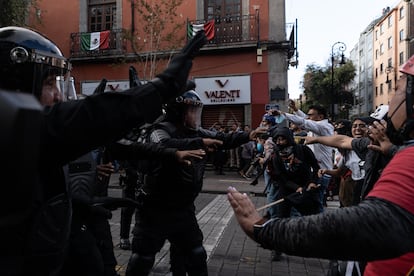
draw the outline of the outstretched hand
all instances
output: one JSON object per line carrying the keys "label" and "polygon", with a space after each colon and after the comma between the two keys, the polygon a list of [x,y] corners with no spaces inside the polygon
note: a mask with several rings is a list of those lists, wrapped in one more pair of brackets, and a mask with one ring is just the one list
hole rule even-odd
{"label": "outstretched hand", "polygon": [[207,38],[204,31],[199,31],[183,48],[180,53],[176,54],[171,60],[167,68],[161,73],[157,75],[158,80],[156,79],[151,82],[159,89],[159,91],[163,102],[167,102],[171,100],[180,95],[183,91],[187,82],[188,76],[190,71],[192,67],[192,61],[203,45],[207,42]]}
{"label": "outstretched hand", "polygon": [[255,140],[258,136],[262,134],[267,133],[268,129],[267,127],[260,127],[256,128],[257,129],[251,131],[249,135],[250,140]]}
{"label": "outstretched hand", "polygon": [[233,209],[236,218],[241,227],[244,231],[250,238],[254,239],[253,228],[254,224],[258,222],[263,220],[262,216],[260,216],[253,203],[249,197],[245,194],[240,193],[233,187],[229,187],[227,190],[227,196],[231,206]]}
{"label": "outstretched hand", "polygon": [[317,137],[307,136],[304,138],[305,142],[303,143],[308,144],[313,144],[318,143],[317,141]]}
{"label": "outstretched hand", "polygon": [[113,172],[114,174],[114,167],[112,163],[111,162],[104,164],[100,164],[96,166],[96,170],[98,175],[98,178],[107,177],[109,177]]}
{"label": "outstretched hand", "polygon": [[216,150],[219,146],[223,145],[223,141],[215,139],[209,138],[203,138],[203,143],[209,152],[212,152]]}
{"label": "outstretched hand", "polygon": [[188,57],[192,58],[196,55],[197,55],[199,51],[208,41],[207,37],[204,30],[199,30],[192,38],[183,48],[181,51],[181,53]]}
{"label": "outstretched hand", "polygon": [[196,150],[191,150],[177,151],[175,154],[178,161],[187,165],[191,165],[191,159],[195,158],[200,159],[202,159],[206,154],[206,153],[203,149],[200,149]]}
{"label": "outstretched hand", "polygon": [[296,106],[295,101],[294,101],[290,99],[289,98],[288,107],[290,108],[294,111],[296,111],[294,112],[298,111],[298,108]]}
{"label": "outstretched hand", "polygon": [[387,124],[386,120],[382,120],[379,122],[375,121],[369,128],[369,136],[373,141],[374,142],[369,145],[368,144],[368,148],[372,150],[378,151],[385,155],[388,154],[388,153],[390,149],[393,145],[386,134]]}

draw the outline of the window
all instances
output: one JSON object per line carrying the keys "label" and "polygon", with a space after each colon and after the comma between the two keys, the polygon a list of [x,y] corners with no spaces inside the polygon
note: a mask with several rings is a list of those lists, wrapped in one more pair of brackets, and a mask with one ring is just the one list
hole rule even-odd
{"label": "window", "polygon": [[382,43],[380,46],[380,55],[384,54],[384,46]]}
{"label": "window", "polygon": [[208,0],[207,8],[205,12],[206,14],[205,18],[209,19],[218,18],[223,18],[231,16],[237,16],[241,15],[241,0]]}
{"label": "window", "polygon": [[389,29],[392,25],[392,22],[393,18],[392,13],[388,18],[388,27]]}
{"label": "window", "polygon": [[387,62],[387,67],[390,68],[392,67],[392,58],[389,58]]}
{"label": "window", "polygon": [[375,59],[378,59],[379,54],[379,50],[377,50],[379,49],[375,50]]}
{"label": "window", "polygon": [[388,49],[390,49],[394,46],[393,45],[392,37],[389,37],[388,40]]}
{"label": "window", "polygon": [[399,55],[399,65],[402,65],[404,62],[404,52],[400,52]]}
{"label": "window", "polygon": [[404,30],[402,30],[404,29],[400,30],[399,35],[399,41],[401,42],[405,39],[404,34]]}
{"label": "window", "polygon": [[405,13],[404,11],[404,7],[401,7],[399,10],[399,18],[400,20],[404,18],[404,13]]}
{"label": "window", "polygon": [[375,87],[375,97],[378,97],[378,87]]}
{"label": "window", "polygon": [[383,63],[381,63],[380,66],[380,73],[383,73],[384,67]]}
{"label": "window", "polygon": [[375,30],[375,40],[378,40],[378,30]]}
{"label": "window", "polygon": [[248,33],[243,33],[243,29],[242,4],[242,0],[208,0],[206,7],[204,11],[205,17],[208,20],[215,19],[215,37],[214,41],[217,43],[228,43],[239,42],[243,40],[244,36],[249,35]]}
{"label": "window", "polygon": [[381,82],[380,87],[380,95],[383,95],[383,85]]}
{"label": "window", "polygon": [[384,33],[383,24],[381,24],[380,27],[380,34],[383,34]]}
{"label": "window", "polygon": [[391,93],[392,89],[392,80],[389,80],[388,85],[388,94]]}
{"label": "window", "polygon": [[95,32],[107,30],[111,30],[116,28],[116,0],[90,0],[88,6],[88,26],[89,32]]}

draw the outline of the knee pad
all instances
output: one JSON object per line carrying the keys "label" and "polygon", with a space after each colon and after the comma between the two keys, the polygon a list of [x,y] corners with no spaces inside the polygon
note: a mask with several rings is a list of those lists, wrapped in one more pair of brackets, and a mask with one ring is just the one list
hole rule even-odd
{"label": "knee pad", "polygon": [[193,248],[190,253],[190,260],[191,262],[200,263],[205,263],[207,258],[207,254],[203,246],[198,246],[194,248]]}
{"label": "knee pad", "polygon": [[171,269],[174,275],[186,275],[186,271],[190,276],[201,276],[208,275],[207,265],[206,261],[207,255],[204,247],[200,246],[190,249],[185,249],[181,247],[172,245],[170,249]]}
{"label": "knee pad", "polygon": [[208,275],[207,262],[206,263],[207,258],[207,254],[203,246],[198,246],[194,248],[193,248],[190,253],[188,273],[190,275],[200,275],[200,276],[204,275]]}
{"label": "knee pad", "polygon": [[144,276],[149,275],[155,261],[155,256],[151,255],[146,255],[135,253],[133,253],[130,258],[127,267],[125,276]]}

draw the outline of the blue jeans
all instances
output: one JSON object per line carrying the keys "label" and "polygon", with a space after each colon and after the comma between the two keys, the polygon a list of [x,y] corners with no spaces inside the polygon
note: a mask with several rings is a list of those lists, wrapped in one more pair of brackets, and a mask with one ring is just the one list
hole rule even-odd
{"label": "blue jeans", "polygon": [[[271,203],[277,200],[278,199],[279,189],[278,185],[275,185],[272,180],[271,182],[270,176],[265,170],[264,175],[264,179],[266,186],[265,193],[266,191],[267,199],[267,203]],[[268,208],[267,211],[271,218],[273,218],[277,217],[278,213],[278,206],[277,204]]]}
{"label": "blue jeans", "polygon": [[326,174],[324,175],[318,179],[318,184],[320,185],[319,190],[319,208],[320,212],[323,212],[324,208],[325,198],[326,191],[329,184],[331,180],[331,176]]}

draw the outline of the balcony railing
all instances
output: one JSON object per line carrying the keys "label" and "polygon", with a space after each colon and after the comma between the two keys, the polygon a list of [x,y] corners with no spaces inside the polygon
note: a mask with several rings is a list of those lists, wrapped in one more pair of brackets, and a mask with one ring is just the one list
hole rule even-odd
{"label": "balcony railing", "polygon": [[[218,17],[214,18],[214,23],[215,35],[213,39],[209,41],[209,45],[206,45],[211,47],[218,46],[223,46],[231,44],[250,44],[255,43],[259,41],[259,16],[256,14],[251,14],[247,15],[238,15],[234,16]],[[195,20],[193,21],[189,21],[188,24],[205,24],[210,20]]]}
{"label": "balcony railing", "polygon": [[82,58],[93,57],[123,55],[126,51],[126,40],[124,39],[123,30],[121,29],[114,30],[110,30],[109,36],[108,47],[105,47],[105,49],[87,50],[82,49],[81,44],[81,37],[89,33],[71,33],[71,49],[70,47],[71,58]]}

